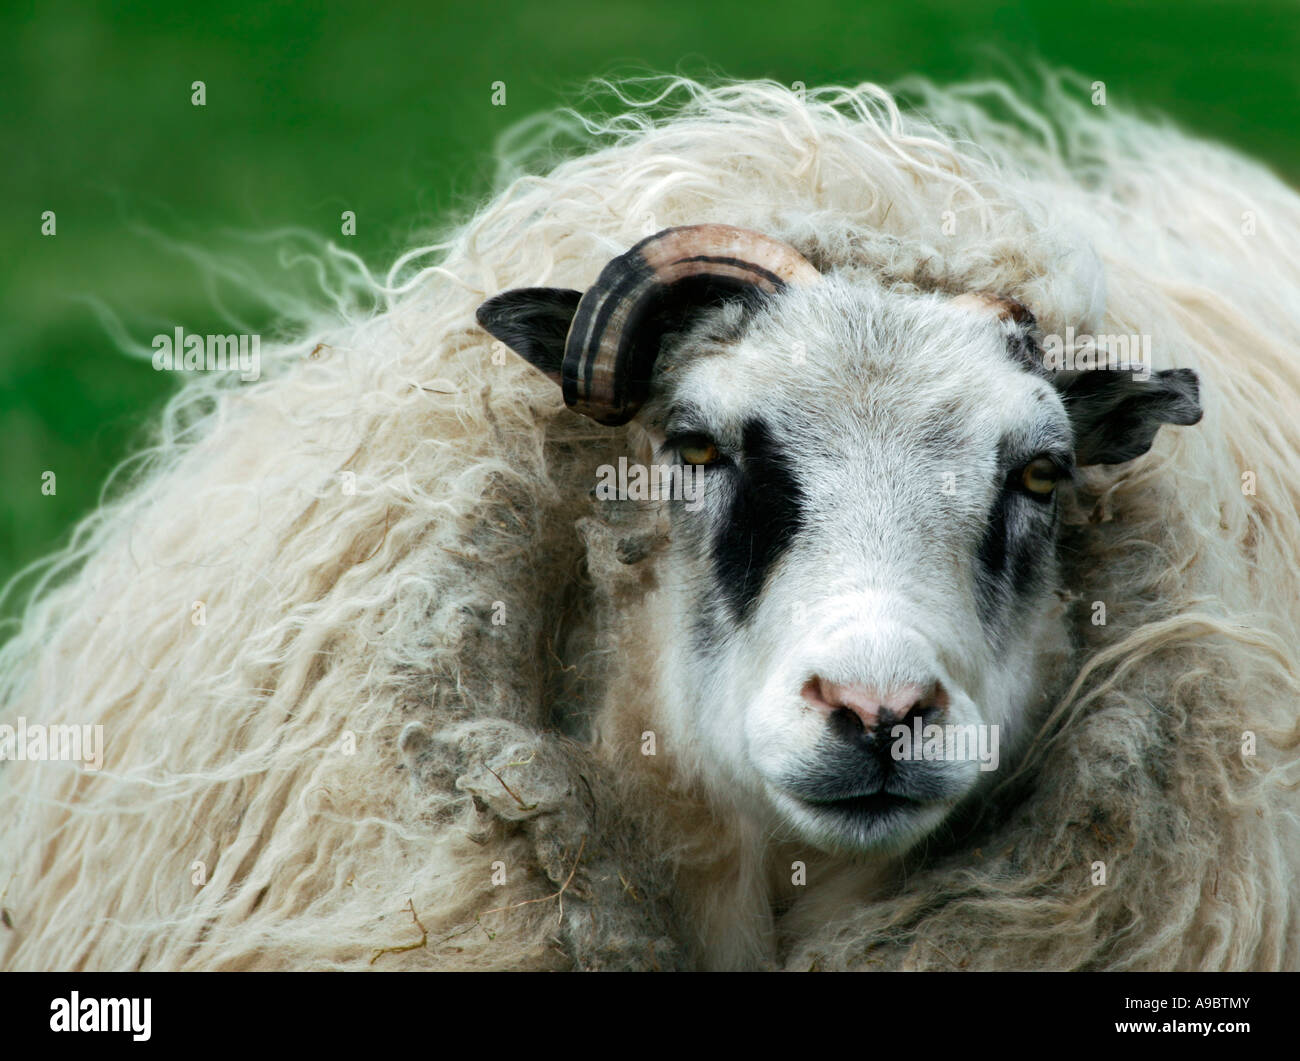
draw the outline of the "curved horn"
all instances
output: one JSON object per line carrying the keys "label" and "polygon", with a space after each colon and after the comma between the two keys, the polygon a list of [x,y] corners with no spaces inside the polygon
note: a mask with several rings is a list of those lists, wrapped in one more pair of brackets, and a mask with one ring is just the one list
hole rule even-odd
{"label": "curved horn", "polygon": [[986,291],[964,293],[953,298],[953,305],[1002,320],[1010,320],[1018,324],[1033,326],[1035,322],[1034,316],[1027,306],[1013,297]]}
{"label": "curved horn", "polygon": [[570,408],[602,423],[619,426],[631,419],[647,397],[651,372],[662,338],[688,308],[714,305],[728,298],[770,294],[787,286],[817,282],[820,272],[791,246],[754,231],[718,224],[669,228],[645,239],[607,264],[595,283],[582,297],[567,336],[561,376],[564,398]]}

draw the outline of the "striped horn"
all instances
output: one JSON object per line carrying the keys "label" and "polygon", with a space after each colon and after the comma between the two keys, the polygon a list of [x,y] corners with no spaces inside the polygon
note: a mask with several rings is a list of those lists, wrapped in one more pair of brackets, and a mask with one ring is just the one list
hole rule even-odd
{"label": "striped horn", "polygon": [[789,245],[754,231],[718,224],[668,228],[643,240],[608,264],[581,299],[567,336],[561,375],[564,399],[568,407],[603,424],[620,425],[631,419],[648,396],[651,372],[664,333],[679,326],[688,312],[735,298],[750,298],[779,291],[786,286],[814,283],[821,277],[817,269]]}

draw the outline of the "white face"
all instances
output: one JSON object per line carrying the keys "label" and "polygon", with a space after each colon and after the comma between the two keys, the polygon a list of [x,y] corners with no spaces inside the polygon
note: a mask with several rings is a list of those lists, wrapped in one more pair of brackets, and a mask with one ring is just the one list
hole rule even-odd
{"label": "white face", "polygon": [[813,287],[788,290],[745,317],[733,306],[659,357],[650,400],[640,417],[663,463],[706,461],[701,504],[672,503],[673,551],[666,568],[676,619],[664,676],[672,691],[673,726],[704,777],[773,824],[828,850],[902,850],[935,828],[974,788],[1008,770],[1037,681],[1036,654],[1057,643],[1054,479],[1071,474],[1071,425],[1055,388],[1009,352],[1007,324],[941,296],[888,293],[861,278],[832,274]]}
{"label": "white face", "polygon": [[476,310],[478,323],[559,384],[569,407],[604,424],[638,423],[657,452],[654,463],[692,464],[702,480],[677,474],[671,552],[658,571],[672,611],[662,632],[660,687],[676,754],[723,799],[756,815],[762,827],[838,851],[902,850],[935,829],[964,798],[1011,763],[1044,693],[1040,677],[1066,641],[1056,558],[1057,485],[1076,465],[1125,463],[1148,451],[1161,424],[1192,425],[1201,419],[1198,379],[1191,370],[1096,364],[1046,370],[1026,307],[972,291],[957,297],[886,290],[864,268],[820,272],[788,245],[752,231],[704,224],[665,229],[609,262],[590,289],[520,288],[491,297]]}

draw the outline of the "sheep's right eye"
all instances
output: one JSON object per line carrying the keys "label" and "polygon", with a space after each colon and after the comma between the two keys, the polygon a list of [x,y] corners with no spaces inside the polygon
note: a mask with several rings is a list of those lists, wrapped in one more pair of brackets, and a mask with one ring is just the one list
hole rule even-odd
{"label": "sheep's right eye", "polygon": [[717,462],[721,456],[716,444],[702,436],[684,441],[678,445],[678,451],[682,459],[686,464],[704,466]]}

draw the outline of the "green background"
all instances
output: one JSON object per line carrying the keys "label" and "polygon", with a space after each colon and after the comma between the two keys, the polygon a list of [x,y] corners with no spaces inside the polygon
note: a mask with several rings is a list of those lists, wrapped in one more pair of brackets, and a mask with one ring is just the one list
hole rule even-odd
{"label": "green background", "polygon": [[[290,226],[345,243],[378,270],[432,228],[472,209],[492,189],[494,139],[518,119],[572,100],[590,76],[652,71],[820,82],[892,81],[916,73],[944,82],[1044,61],[1107,82],[1108,102],[1166,113],[1191,130],[1241,147],[1295,183],[1300,174],[1300,140],[1295,136],[1300,66],[1300,9],[1292,2],[981,3],[976,1],[713,3],[667,0],[637,5],[574,3],[445,5],[408,2],[363,4],[227,4],[203,14],[171,3],[7,3],[0,17],[0,202],[0,443],[3,447],[0,581],[65,541],[74,522],[95,506],[111,469],[141,445],[175,381],[119,350],[114,321],[138,344],[179,324],[193,332],[227,331],[230,313],[258,330],[271,326],[272,310],[213,278],[192,252],[195,247],[244,263],[277,284],[276,245],[244,237]],[[339,214],[347,208],[358,214],[356,237],[339,236]],[[506,82],[508,106],[491,106],[492,82]],[[45,210],[57,213],[57,236],[39,234]],[[189,102],[194,79],[207,85],[206,107]],[[57,494],[41,495],[44,470],[57,473]]]}

